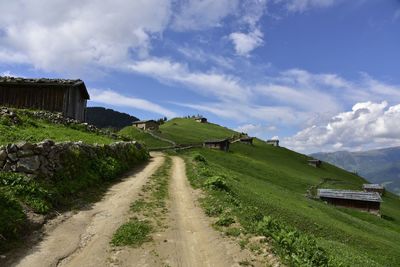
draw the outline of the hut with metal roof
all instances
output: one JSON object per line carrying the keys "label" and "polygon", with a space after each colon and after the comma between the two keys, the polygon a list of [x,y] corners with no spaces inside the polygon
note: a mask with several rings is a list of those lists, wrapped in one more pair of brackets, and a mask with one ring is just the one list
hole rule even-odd
{"label": "hut with metal roof", "polygon": [[26,109],[45,110],[53,112],[60,112],[66,117],[72,118],[80,121],[84,121],[85,117],[87,102],[90,98],[84,82],[80,80],[52,79],[47,79],[43,78],[39,79],[32,79],[9,77],[0,77],[0,105],[10,107]]}
{"label": "hut with metal roof", "polygon": [[229,151],[230,143],[229,139],[223,139],[219,140],[207,140],[203,142],[203,147],[213,149],[218,149],[227,152]]}
{"label": "hut with metal roof", "polygon": [[363,184],[363,190],[366,192],[376,192],[380,194],[380,195],[384,195],[383,194],[385,190],[385,189],[382,185],[378,184]]}
{"label": "hut with metal roof", "polygon": [[318,196],[321,200],[325,201],[329,204],[344,207],[356,209],[369,212],[378,215],[380,214],[380,205],[382,201],[380,194],[376,192],[351,191],[349,190],[324,189],[318,189]]}
{"label": "hut with metal roof", "polygon": [[314,159],[310,159],[309,161],[308,159],[308,163],[311,167],[312,166],[316,168],[318,168],[322,165],[322,161],[320,160]]}
{"label": "hut with metal roof", "polygon": [[267,140],[266,142],[267,144],[272,145],[278,147],[279,147],[279,140],[273,139],[271,140]]}
{"label": "hut with metal roof", "polygon": [[145,130],[158,130],[159,128],[159,124],[154,120],[144,120],[140,121],[137,121],[133,123],[133,126],[140,129]]}

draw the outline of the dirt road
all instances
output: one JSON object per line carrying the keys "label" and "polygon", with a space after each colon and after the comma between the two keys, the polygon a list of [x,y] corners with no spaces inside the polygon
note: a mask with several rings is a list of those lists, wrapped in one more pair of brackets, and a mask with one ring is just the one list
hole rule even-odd
{"label": "dirt road", "polygon": [[125,222],[127,218],[130,205],[140,191],[142,187],[150,176],[162,165],[164,158],[161,154],[154,154],[150,162],[143,170],[128,177],[121,182],[111,187],[104,198],[90,209],[81,211],[69,218],[47,233],[43,240],[26,255],[16,266],[27,267],[68,266],[80,266],[84,267],[95,266],[105,266],[109,252],[109,243],[113,234],[121,224]]}
{"label": "dirt road", "polygon": [[[198,195],[191,187],[186,177],[185,164],[181,158],[177,157],[173,157],[173,167],[171,172],[170,193],[170,211],[167,230],[159,233],[154,237],[154,243],[146,244],[141,248],[137,249],[129,248],[123,248],[115,251],[111,257],[112,266],[147,266],[151,267],[156,266],[191,267],[213,267],[240,266],[239,262],[249,261],[252,258],[249,252],[245,250],[241,250],[237,243],[224,237],[210,226],[210,220],[204,213],[197,203],[196,195]],[[256,266],[262,266],[256,262],[251,262]]]}

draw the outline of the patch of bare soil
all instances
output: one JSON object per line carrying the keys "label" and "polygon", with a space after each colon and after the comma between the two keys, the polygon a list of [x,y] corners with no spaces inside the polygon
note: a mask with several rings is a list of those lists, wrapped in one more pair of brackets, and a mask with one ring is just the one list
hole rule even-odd
{"label": "patch of bare soil", "polygon": [[42,241],[35,246],[23,257],[15,263],[9,265],[14,266],[40,267],[53,266],[106,266],[106,264],[110,249],[109,243],[115,230],[128,219],[130,203],[135,199],[148,178],[162,165],[164,158],[161,153],[152,154],[153,157],[148,165],[143,169],[138,172],[131,175],[119,183],[111,187],[102,200],[95,204],[89,210],[83,210],[69,216],[63,215],[58,218],[48,223],[45,227],[45,233]]}

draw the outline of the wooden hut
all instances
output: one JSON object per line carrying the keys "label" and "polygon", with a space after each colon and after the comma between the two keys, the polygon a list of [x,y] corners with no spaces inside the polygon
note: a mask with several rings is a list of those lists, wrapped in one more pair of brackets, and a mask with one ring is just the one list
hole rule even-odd
{"label": "wooden hut", "polygon": [[379,184],[363,184],[363,190],[366,192],[376,192],[380,194],[380,195],[384,195],[383,194],[385,190],[383,186]]}
{"label": "wooden hut", "polygon": [[251,137],[243,137],[239,139],[240,142],[245,144],[252,145],[253,143],[253,139],[255,138]]}
{"label": "wooden hut", "polygon": [[322,165],[322,161],[320,160],[314,159],[310,159],[309,161],[308,159],[308,163],[311,167],[312,166],[316,168],[318,168]]}
{"label": "wooden hut", "polygon": [[229,151],[230,142],[229,139],[224,139],[220,140],[207,140],[203,142],[203,147],[213,149],[218,149],[226,152]]}
{"label": "wooden hut", "polygon": [[382,201],[381,196],[376,192],[351,191],[346,190],[326,189],[318,189],[318,196],[321,200],[325,201],[330,204],[337,206],[352,208],[360,210],[365,211],[378,215],[380,214],[380,204]]}
{"label": "wooden hut", "polygon": [[279,147],[279,140],[267,140],[266,143],[270,145],[272,145],[278,147]]}
{"label": "wooden hut", "polygon": [[0,105],[17,108],[43,110],[54,112],[60,112],[66,117],[72,118],[80,121],[84,121],[85,117],[87,102],[90,98],[84,82],[80,80],[50,79],[30,79],[10,77],[0,77]]}
{"label": "wooden hut", "polygon": [[194,118],[196,122],[203,123],[207,123],[208,122],[207,118],[203,117],[196,117]]}
{"label": "wooden hut", "polygon": [[141,121],[137,121],[133,123],[133,126],[140,129],[145,130],[158,130],[159,128],[159,124],[154,120],[145,120]]}

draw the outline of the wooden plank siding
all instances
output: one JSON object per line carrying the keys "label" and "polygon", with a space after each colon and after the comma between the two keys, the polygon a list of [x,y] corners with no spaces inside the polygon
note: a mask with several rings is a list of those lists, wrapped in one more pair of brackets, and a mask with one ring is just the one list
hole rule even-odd
{"label": "wooden plank siding", "polygon": [[18,87],[12,86],[6,87],[2,86],[0,92],[0,104],[12,107],[18,108],[41,109],[47,110],[55,112],[63,112],[63,108],[64,96],[66,89],[64,88],[51,88],[41,87],[23,86],[19,85]]}

